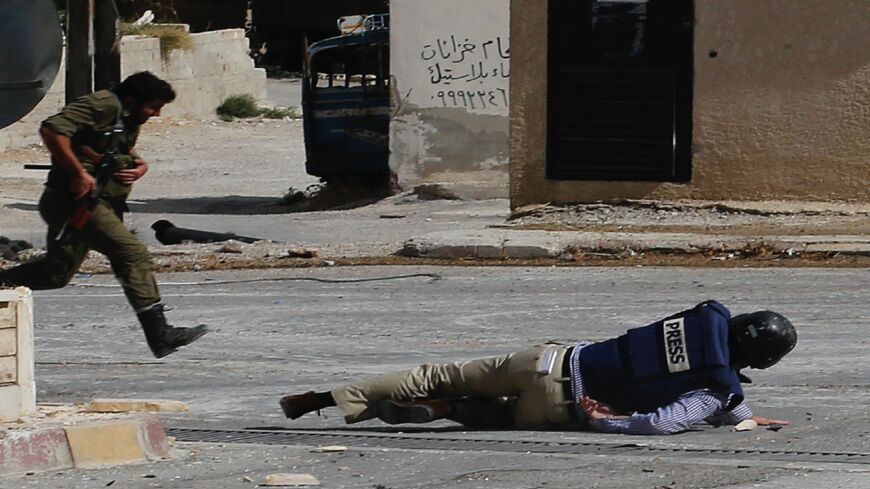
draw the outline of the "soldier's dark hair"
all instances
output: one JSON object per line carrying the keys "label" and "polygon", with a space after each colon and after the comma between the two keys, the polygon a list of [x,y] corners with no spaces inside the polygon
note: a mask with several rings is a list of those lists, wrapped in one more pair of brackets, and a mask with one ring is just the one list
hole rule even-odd
{"label": "soldier's dark hair", "polygon": [[167,103],[171,102],[176,98],[176,94],[171,85],[167,82],[159,78],[149,71],[142,71],[129,76],[124,81],[120,83],[115,91],[121,100],[127,97],[131,97],[139,103],[144,103],[155,99],[159,99]]}

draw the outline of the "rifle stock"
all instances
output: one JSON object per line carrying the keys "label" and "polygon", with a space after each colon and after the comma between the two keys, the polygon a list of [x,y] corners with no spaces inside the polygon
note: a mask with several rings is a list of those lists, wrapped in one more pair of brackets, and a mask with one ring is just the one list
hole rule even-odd
{"label": "rifle stock", "polygon": [[96,189],[73,202],[73,211],[71,216],[63,226],[55,239],[56,243],[60,245],[65,245],[69,243],[74,235],[85,227],[92,217],[100,196],[111,178],[118,169],[119,163],[115,155],[107,153],[102,156],[97,164],[94,174],[96,181]]}

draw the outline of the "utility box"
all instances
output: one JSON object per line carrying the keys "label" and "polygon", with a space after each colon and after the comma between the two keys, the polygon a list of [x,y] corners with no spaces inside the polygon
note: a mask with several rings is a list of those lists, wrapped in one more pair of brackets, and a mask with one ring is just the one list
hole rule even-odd
{"label": "utility box", "polygon": [[22,417],[34,413],[36,408],[36,395],[34,373],[33,306],[31,291],[23,286],[13,289],[0,289],[0,422],[16,421]]}

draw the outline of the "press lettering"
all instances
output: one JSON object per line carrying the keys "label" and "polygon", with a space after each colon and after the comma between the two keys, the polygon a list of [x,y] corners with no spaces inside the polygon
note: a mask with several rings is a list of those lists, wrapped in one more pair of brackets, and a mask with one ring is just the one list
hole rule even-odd
{"label": "press lettering", "polygon": [[689,370],[690,366],[685,335],[684,318],[678,318],[664,322],[662,331],[664,339],[665,359],[669,372],[674,373]]}

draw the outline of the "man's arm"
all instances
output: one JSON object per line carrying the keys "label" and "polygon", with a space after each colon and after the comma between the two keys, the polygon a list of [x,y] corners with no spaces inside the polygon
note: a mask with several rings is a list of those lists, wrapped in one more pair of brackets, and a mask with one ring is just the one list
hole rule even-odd
{"label": "man's arm", "polygon": [[705,419],[705,421],[715,426],[726,425],[735,425],[747,419],[753,419],[759,426],[780,425],[788,425],[790,421],[772,419],[752,414],[751,410],[745,403],[741,402],[737,407],[729,411],[723,411],[715,414]]}
{"label": "man's arm", "polygon": [[704,420],[713,426],[730,425],[735,425],[754,416],[750,408],[742,401],[740,404],[730,411],[723,411],[715,413]]}
{"label": "man's arm", "polygon": [[717,393],[706,389],[702,389],[688,393],[669,405],[664,406],[651,413],[635,413],[631,415],[623,415],[615,414],[609,406],[587,398],[581,399],[581,407],[590,419],[590,426],[597,431],[616,433],[658,435],[678,433],[689,429],[691,425],[706,419],[723,410],[727,403],[729,395]]}
{"label": "man's arm", "polygon": [[63,168],[69,174],[69,189],[76,198],[80,198],[90,192],[96,189],[96,181],[93,176],[88,173],[76,156],[72,148],[71,138],[60,134],[45,126],[42,126],[39,131],[42,138],[47,148],[53,157],[53,161]]}
{"label": "man's arm", "polygon": [[[113,178],[126,185],[130,185],[146,174],[148,170],[148,164],[136,154],[131,151],[129,155],[132,159],[133,167],[124,169],[117,171],[113,174]],[[87,146],[83,146],[82,151],[87,157],[93,161],[99,161],[103,158],[103,154],[97,153]]]}

